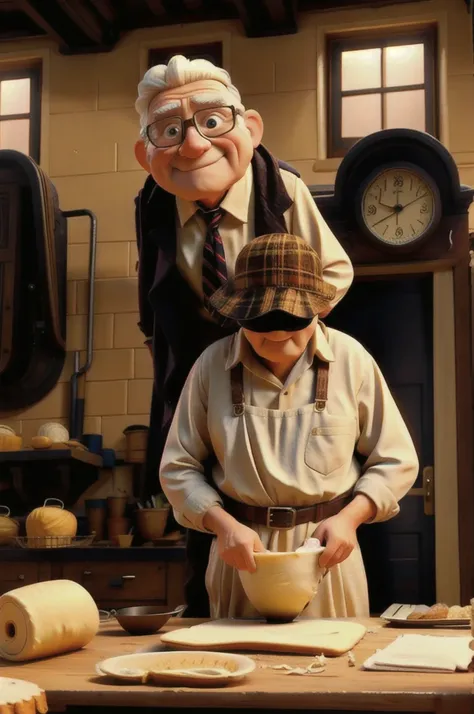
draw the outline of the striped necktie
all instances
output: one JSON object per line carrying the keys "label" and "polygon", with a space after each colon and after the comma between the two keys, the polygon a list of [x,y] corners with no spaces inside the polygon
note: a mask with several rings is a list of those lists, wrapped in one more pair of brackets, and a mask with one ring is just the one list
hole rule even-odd
{"label": "striped necktie", "polygon": [[220,222],[224,214],[224,210],[219,207],[209,210],[207,210],[200,206],[199,211],[203,218],[207,226],[206,238],[203,249],[202,272],[202,283],[204,299],[204,304],[207,310],[222,324],[226,321],[217,314],[209,303],[209,299],[215,291],[221,287],[223,283],[227,281],[227,270],[224,246],[218,228]]}

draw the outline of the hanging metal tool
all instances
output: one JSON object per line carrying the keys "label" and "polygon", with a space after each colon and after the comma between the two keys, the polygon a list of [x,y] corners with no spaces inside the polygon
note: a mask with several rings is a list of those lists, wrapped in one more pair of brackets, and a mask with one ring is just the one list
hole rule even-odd
{"label": "hanging metal tool", "polygon": [[90,222],[89,255],[88,278],[89,289],[88,294],[86,361],[83,366],[80,366],[80,351],[76,349],[74,353],[73,372],[70,382],[70,408],[69,425],[70,439],[81,439],[83,431],[85,395],[85,376],[92,363],[93,345],[94,299],[97,229],[97,220],[95,214],[86,208],[62,212],[66,218],[89,216]]}

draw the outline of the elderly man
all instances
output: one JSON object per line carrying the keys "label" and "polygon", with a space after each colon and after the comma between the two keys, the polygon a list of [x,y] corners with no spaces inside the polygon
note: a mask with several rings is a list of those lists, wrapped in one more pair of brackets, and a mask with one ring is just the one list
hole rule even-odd
{"label": "elderly man", "polygon": [[[336,289],[329,310],[343,297],[353,280],[353,270],[349,258],[322,218],[307,188],[295,170],[274,158],[262,144],[263,120],[257,111],[244,108],[239,93],[226,71],[204,60],[190,60],[176,55],[165,65],[157,65],[148,70],[139,85],[136,109],[140,116],[141,136],[134,147],[138,162],[150,174],[136,199],[140,324],[154,361],[154,382],[147,467],[147,492],[155,493],[158,480],[158,468],[167,434],[183,385],[195,360],[208,345],[237,330],[237,325],[214,312],[208,300],[227,279],[232,279],[236,258],[242,247],[258,235],[276,232],[290,232],[304,237],[320,255],[324,276]],[[188,561],[194,572],[187,585],[187,616],[208,616],[209,606],[204,580],[210,544],[209,535],[188,532]]]}

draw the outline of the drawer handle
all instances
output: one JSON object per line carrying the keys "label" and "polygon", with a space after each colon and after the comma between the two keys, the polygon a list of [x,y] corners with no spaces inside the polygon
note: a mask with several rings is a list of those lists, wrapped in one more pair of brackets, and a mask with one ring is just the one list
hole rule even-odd
{"label": "drawer handle", "polygon": [[19,574],[18,577],[19,580],[23,580],[25,579],[25,575],[23,574]]}
{"label": "drawer handle", "polygon": [[88,576],[92,575],[92,571],[87,570],[86,569],[83,573],[84,576]]}
{"label": "drawer handle", "polygon": [[137,577],[134,575],[123,575],[121,576],[123,580],[133,580]]}

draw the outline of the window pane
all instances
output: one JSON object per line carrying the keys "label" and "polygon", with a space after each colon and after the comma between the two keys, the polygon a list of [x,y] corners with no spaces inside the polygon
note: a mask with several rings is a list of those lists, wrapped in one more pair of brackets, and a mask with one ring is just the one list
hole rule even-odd
{"label": "window pane", "polygon": [[384,86],[403,86],[409,84],[424,84],[424,44],[411,44],[413,45],[395,46],[384,48],[385,71]]}
{"label": "window pane", "polygon": [[385,95],[385,128],[389,129],[394,128],[408,128],[422,131],[426,131],[425,106],[425,90],[410,90],[412,91],[390,92]]}
{"label": "window pane", "polygon": [[381,94],[365,95],[342,97],[342,129],[341,134],[342,138],[361,138],[371,133],[382,129],[381,122]]}
{"label": "window pane", "polygon": [[29,154],[29,133],[30,121],[27,119],[17,119],[19,120],[0,121],[0,149],[12,149],[20,151],[27,155]]}
{"label": "window pane", "polygon": [[29,113],[30,109],[30,78],[19,79],[5,80],[0,83],[0,115]]}
{"label": "window pane", "polygon": [[348,91],[381,87],[381,48],[368,49],[342,52],[341,65],[341,71],[342,75],[341,79],[342,91]]}

